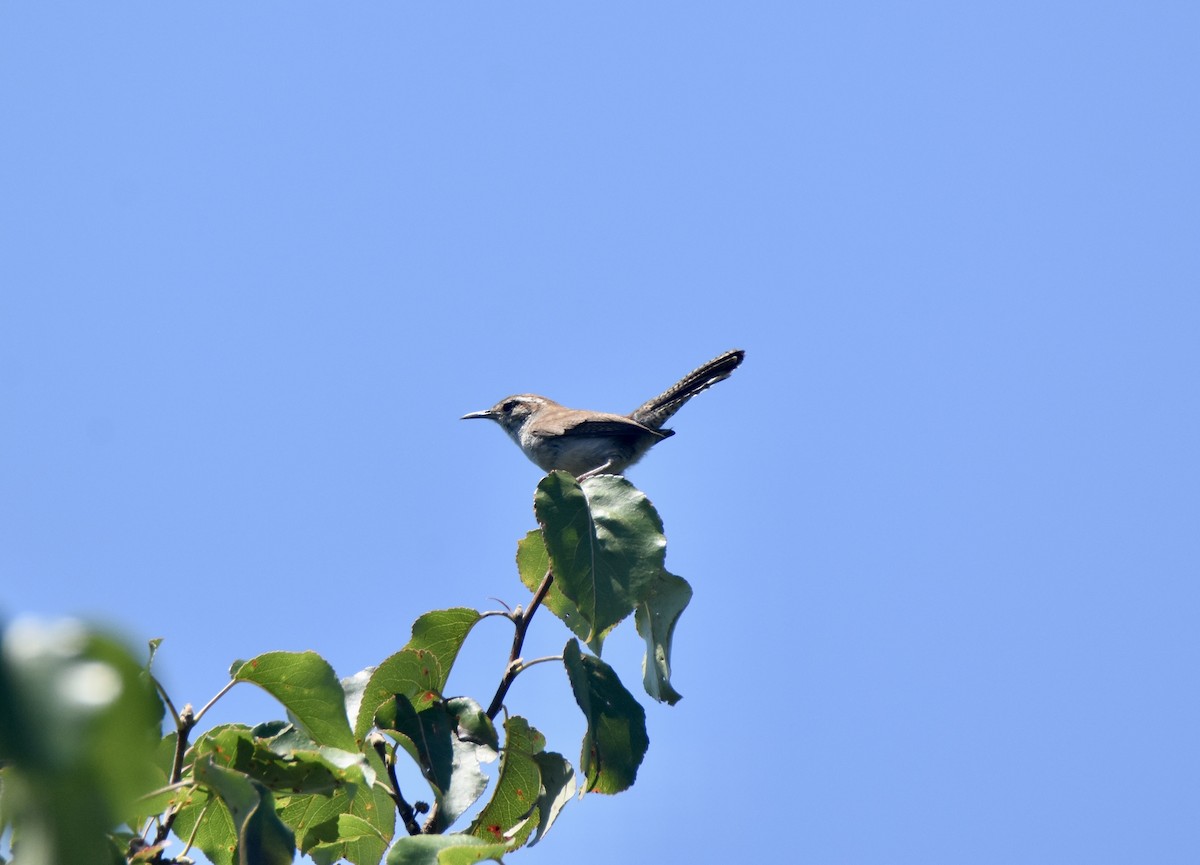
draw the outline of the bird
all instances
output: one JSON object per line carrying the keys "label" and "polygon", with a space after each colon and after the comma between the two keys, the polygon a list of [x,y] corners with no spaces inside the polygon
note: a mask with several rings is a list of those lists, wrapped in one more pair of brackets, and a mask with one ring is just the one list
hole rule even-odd
{"label": "bird", "polygon": [[662,427],[689,399],[730,376],[743,361],[745,350],[735,349],[724,353],[694,370],[661,394],[647,401],[627,415],[568,408],[546,397],[532,394],[516,394],[505,398],[490,408],[465,414],[462,419],[489,419],[498,423],[533,463],[546,472],[561,470],[580,478],[600,474],[621,474],[645,455],[652,446],[675,433]]}

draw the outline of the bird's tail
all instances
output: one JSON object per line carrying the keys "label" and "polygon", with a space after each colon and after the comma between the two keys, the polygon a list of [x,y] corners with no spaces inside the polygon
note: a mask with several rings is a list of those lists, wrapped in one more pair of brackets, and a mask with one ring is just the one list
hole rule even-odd
{"label": "bird's tail", "polygon": [[717,357],[690,373],[664,392],[648,401],[634,411],[629,417],[650,428],[658,429],[692,397],[715,384],[729,377],[742,361],[746,352],[742,350],[731,350]]}

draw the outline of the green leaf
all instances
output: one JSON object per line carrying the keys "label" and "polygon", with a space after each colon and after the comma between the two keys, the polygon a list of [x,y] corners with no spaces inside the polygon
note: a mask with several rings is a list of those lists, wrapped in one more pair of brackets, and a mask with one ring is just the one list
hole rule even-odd
{"label": "green leaf", "polygon": [[342,839],[349,840],[356,840],[366,837],[376,838],[387,843],[390,839],[382,834],[375,826],[368,821],[353,814],[341,814],[338,819],[339,834]]}
{"label": "green leaf", "polygon": [[428,612],[419,617],[412,626],[412,636],[405,648],[415,651],[427,651],[433,654],[438,660],[442,674],[438,690],[444,688],[449,673],[467,635],[482,615],[474,609],[460,607]]}
{"label": "green leaf", "polygon": [[546,743],[545,735],[530,725],[526,719],[520,716],[511,716],[505,724],[506,739],[505,748],[531,755],[541,752],[544,748]]}
{"label": "green leaf", "polygon": [[149,673],[152,667],[153,661],[158,650],[165,638],[158,637],[160,638],[153,638],[148,641],[148,646],[149,652],[145,667],[146,671]]}
{"label": "green leaf", "polygon": [[656,700],[673,705],[683,697],[670,684],[671,667],[670,662],[673,634],[679,618],[692,598],[692,589],[686,580],[663,570],[656,577],[645,599],[638,605],[635,615],[636,629],[645,641],[647,648],[643,663],[643,681],[646,692]]}
{"label": "green leaf", "polygon": [[[293,829],[300,842],[300,850],[321,865],[329,865],[343,858],[357,865],[378,865],[394,833],[396,814],[392,800],[379,785],[366,789],[358,789],[352,797],[349,788],[340,789],[331,795],[300,795],[281,798],[280,818]],[[347,838],[341,835],[341,817],[348,814],[369,823],[376,831]],[[383,767],[376,755],[371,751],[367,756],[375,772],[383,772]]]}
{"label": "green leaf", "polygon": [[[347,784],[368,787],[375,782],[375,771],[369,764],[364,754],[316,744],[300,729],[290,724],[284,725],[281,730],[276,727],[280,722],[273,722],[273,724],[259,725],[252,731],[258,741],[275,755],[290,764],[297,766],[307,764],[314,773],[317,766],[324,768],[333,778],[336,786]],[[280,786],[291,786],[286,781]],[[305,792],[318,792],[313,789]]]}
{"label": "green leaf", "polygon": [[[383,836],[372,823],[353,814],[342,813],[331,823],[336,832],[336,840],[319,844],[312,848],[311,855],[314,860],[319,862],[323,861],[334,862],[343,857],[347,845],[358,845],[364,842],[386,845],[390,842],[390,837]],[[371,865],[379,861],[377,856]]]}
{"label": "green leaf", "polygon": [[387,702],[399,694],[415,705],[427,706],[440,697],[442,675],[437,657],[428,651],[416,651],[406,648],[390,656],[375,669],[365,687],[355,722],[355,736],[360,742],[371,728],[375,714]]}
{"label": "green leaf", "polygon": [[293,831],[278,818],[271,793],[265,786],[241,773],[216,764],[207,756],[194,763],[195,779],[217,794],[227,807],[236,831],[239,865],[292,865],[295,853],[295,841]]}
{"label": "green leaf", "polygon": [[486,843],[482,846],[477,848],[464,845],[453,846],[440,852],[437,860],[440,865],[474,865],[479,862],[486,861],[495,861],[502,862],[501,854],[515,848],[513,844]]}
{"label": "green leaf", "polygon": [[118,640],[74,620],[50,622],[22,618],[3,631],[0,655],[0,763],[6,763],[2,808],[22,846],[21,865],[45,865],[68,861],[85,865],[110,865],[114,850],[107,831],[136,811],[136,799],[162,785],[154,757],[161,738],[163,707],[145,672],[145,666]]}
{"label": "green leaf", "polygon": [[411,639],[401,651],[387,659],[371,672],[358,704],[348,713],[355,718],[354,735],[361,741],[369,730],[375,713],[382,704],[396,694],[403,694],[417,705],[427,704],[441,695],[454,662],[467,635],[481,616],[476,610],[468,608],[453,608],[425,613],[413,623]]}
{"label": "green leaf", "polygon": [[555,577],[555,583],[589,627],[584,641],[599,651],[604,634],[626,617],[643,597],[655,575],[662,569],[665,558],[665,539],[660,518],[647,498],[623,477],[606,475],[586,479],[582,485],[565,472],[555,471],[543,478],[536,491],[534,507]]}
{"label": "green leaf", "polygon": [[[378,831],[385,842],[365,835],[360,838],[345,842],[341,856],[355,865],[378,865],[394,836],[397,815],[394,804],[386,790],[376,786],[371,789],[367,795],[361,793],[354,798],[346,812],[370,822]],[[372,754],[373,761],[379,759]]]}
{"label": "green leaf", "polygon": [[310,651],[294,653],[278,651],[264,654],[245,662],[233,676],[234,680],[251,682],[265,689],[283,704],[299,725],[303,727],[316,743],[355,752],[358,748],[346,714],[343,689],[332,667],[317,653]]}
{"label": "green leaf", "polygon": [[305,734],[287,722],[271,722],[251,729],[241,725],[227,725],[215,728],[199,738],[193,746],[192,759],[211,754],[215,762],[254,778],[276,792],[295,793],[327,793],[344,786],[368,787],[374,782],[375,772],[363,754],[318,745]]}
{"label": "green leaf", "polygon": [[537,803],[542,786],[539,766],[533,755],[544,747],[544,738],[520,716],[510,716],[505,724],[505,741],[498,780],[492,798],[479,813],[467,831],[479,838],[493,842],[511,841],[514,848],[524,843],[538,824]]}
{"label": "green leaf", "polygon": [[541,752],[533,755],[541,774],[542,788],[537,802],[539,819],[534,836],[529,842],[530,846],[536,844],[549,830],[564,806],[576,792],[575,772],[569,761],[556,752]]}
{"label": "green leaf", "polygon": [[480,704],[468,697],[457,697],[446,700],[446,709],[457,723],[456,735],[465,742],[487,746],[490,750],[498,752],[500,747],[497,733],[494,725]]}
{"label": "green leaf", "polygon": [[229,810],[217,796],[205,789],[191,788],[182,800],[172,828],[173,834],[182,839],[191,838],[194,846],[201,850],[214,865],[233,865],[237,852],[237,830]]}
{"label": "green leaf", "polygon": [[511,848],[505,843],[490,843],[470,835],[458,834],[441,835],[423,835],[400,838],[388,854],[386,865],[469,865],[484,861],[502,861],[501,856]]}
{"label": "green leaf", "polygon": [[618,793],[632,785],[649,743],[645,725],[645,712],[620,681],[613,669],[598,658],[582,654],[576,641],[571,639],[564,648],[564,662],[575,698],[587,721],[581,756],[581,769],[587,781],[583,792]]}

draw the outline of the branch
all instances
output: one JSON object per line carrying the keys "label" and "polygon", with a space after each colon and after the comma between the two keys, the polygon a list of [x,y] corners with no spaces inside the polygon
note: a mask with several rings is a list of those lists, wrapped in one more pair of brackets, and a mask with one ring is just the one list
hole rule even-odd
{"label": "branch", "polygon": [[[190,704],[186,704],[181,712],[176,713],[174,707],[162,686],[155,680],[161,694],[170,708],[176,723],[177,738],[168,785],[177,785],[181,780],[185,755],[188,747],[190,734],[201,718],[238,680],[232,680],[213,696],[199,712],[195,712]],[[159,824],[152,847],[165,841],[170,832],[179,808],[172,806]]]}
{"label": "branch", "polygon": [[[179,783],[181,779],[184,759],[188,746],[188,740],[190,733],[198,721],[198,717],[194,712],[191,705],[187,703],[177,718],[177,737],[171,772],[168,781],[169,785],[174,785]],[[160,823],[153,842],[150,846],[155,846],[165,841],[170,832],[179,808],[171,807],[164,819]]]}
{"label": "branch", "polygon": [[486,712],[488,718],[494,720],[502,707],[504,698],[516,677],[522,669],[520,656],[526,634],[533,616],[543,601],[553,581],[553,572],[549,568],[527,608],[511,615],[515,628],[513,642],[506,671]]}

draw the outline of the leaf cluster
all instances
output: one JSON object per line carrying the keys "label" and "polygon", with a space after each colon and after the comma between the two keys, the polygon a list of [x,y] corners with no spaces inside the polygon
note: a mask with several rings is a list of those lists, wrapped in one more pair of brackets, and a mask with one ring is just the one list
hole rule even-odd
{"label": "leaf cluster", "polygon": [[[316,652],[272,652],[232,664],[230,685],[197,712],[189,704],[178,710],[152,674],[155,640],[147,663],[138,663],[119,640],[78,624],[13,623],[4,634],[0,668],[0,826],[6,826],[16,864],[185,863],[187,851],[197,847],[216,865],[292,862],[298,850],[320,865],[346,860],[354,865],[479,862],[540,842],[576,791],[614,794],[631,787],[648,746],[644,710],[601,656],[604,639],[631,613],[646,646],[642,685],[652,698],[672,704],[680,698],[669,680],[672,632],[692,593],[685,580],[667,573],[661,519],[645,496],[622,477],[600,476],[579,481],[558,471],[540,481],[533,506],[538,526],[518,543],[517,574],[533,595],[528,605],[504,612],[454,608],[427,612],[414,622],[409,643],[380,663],[344,679]],[[577,770],[523,716],[508,714],[504,699],[514,679],[538,662],[560,661],[586,724]],[[452,667],[474,626],[487,616],[505,616],[515,630],[508,664],[487,708],[471,697],[446,693]],[[251,726],[226,723],[193,736],[203,715],[229,687],[248,682],[272,694],[287,717]],[[525,661],[520,652],[534,614],[543,605],[573,633],[559,658]],[[413,765],[425,785],[419,801],[408,801],[397,777],[401,761]],[[481,766],[500,759],[494,784]],[[173,835],[184,851],[168,856]],[[451,830],[475,810],[464,829]]]}

